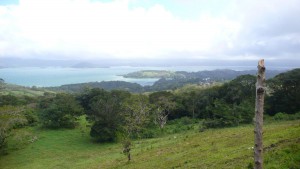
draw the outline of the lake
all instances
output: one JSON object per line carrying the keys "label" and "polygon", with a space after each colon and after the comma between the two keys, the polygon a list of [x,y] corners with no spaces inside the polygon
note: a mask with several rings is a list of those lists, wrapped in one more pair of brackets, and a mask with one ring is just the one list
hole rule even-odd
{"label": "lake", "polygon": [[143,79],[125,78],[119,75],[127,74],[131,72],[143,70],[160,70],[181,71],[194,72],[203,70],[226,69],[240,70],[244,70],[257,69],[254,67],[230,67],[198,66],[185,66],[163,67],[139,67],[121,66],[116,67],[100,68],[67,68],[53,67],[41,68],[37,67],[15,68],[4,68],[0,69],[0,78],[4,79],[8,83],[16,84],[24,86],[36,86],[40,87],[59,86],[65,84],[69,84],[102,81],[121,81],[132,82],[140,84],[144,86],[147,85],[151,85],[159,79]]}

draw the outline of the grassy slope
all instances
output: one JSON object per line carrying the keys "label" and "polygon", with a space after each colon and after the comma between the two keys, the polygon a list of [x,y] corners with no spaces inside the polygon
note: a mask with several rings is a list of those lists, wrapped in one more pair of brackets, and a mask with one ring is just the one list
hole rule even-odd
{"label": "grassy slope", "polygon": [[[200,133],[195,129],[188,132],[170,135],[160,138],[142,140],[135,142],[132,154],[133,160],[129,163],[126,162],[126,158],[121,152],[121,144],[97,144],[92,142],[88,136],[88,131],[82,127],[74,130],[32,130],[40,138],[35,142],[20,150],[12,151],[9,155],[0,157],[0,168],[6,169],[19,168],[28,168],[32,169],[39,168],[139,168],[238,168],[246,168],[253,160],[253,151],[251,147],[253,146],[253,125],[240,126],[242,127],[219,129],[211,129],[204,132]],[[268,124],[264,128],[264,144],[266,148],[265,155],[265,168],[300,168],[300,120]]]}
{"label": "grassy slope", "polygon": [[140,71],[129,73],[125,75],[123,75],[124,77],[129,78],[169,78],[180,77],[181,75],[175,72],[164,70],[142,70]]}
{"label": "grassy slope", "polygon": [[0,88],[1,86],[0,95],[7,95],[24,96],[42,96],[46,91],[41,89],[37,90],[33,90],[30,88],[17,85],[11,84],[2,84],[1,83]]}

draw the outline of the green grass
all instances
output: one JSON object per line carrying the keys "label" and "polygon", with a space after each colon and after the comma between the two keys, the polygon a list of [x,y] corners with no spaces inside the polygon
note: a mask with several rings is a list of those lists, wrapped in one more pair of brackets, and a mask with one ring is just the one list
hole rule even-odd
{"label": "green grass", "polygon": [[[89,136],[88,129],[85,125],[73,130],[53,130],[31,129],[34,135],[38,137],[37,141],[28,145],[22,149],[10,151],[9,155],[0,157],[0,168],[6,169],[23,168],[33,169],[38,168],[48,169],[53,168],[140,168],[146,169],[149,168],[247,168],[248,165],[253,162],[253,125],[247,125],[233,128],[215,129],[210,129],[203,132],[199,132],[195,129],[158,138],[139,140],[135,141],[132,151],[132,161],[128,163],[126,158],[121,152],[123,146],[119,143],[101,144],[93,142]],[[289,121],[272,123],[264,125],[264,142],[265,150],[264,154],[265,164],[265,168],[300,168],[300,120],[296,121]]]}
{"label": "green grass", "polygon": [[[32,96],[30,97],[39,96],[43,96],[44,93],[49,91],[39,88],[38,89],[36,88],[34,89],[27,87],[11,84],[0,84],[0,95],[6,95],[23,96]],[[53,93],[52,91],[51,93]]]}

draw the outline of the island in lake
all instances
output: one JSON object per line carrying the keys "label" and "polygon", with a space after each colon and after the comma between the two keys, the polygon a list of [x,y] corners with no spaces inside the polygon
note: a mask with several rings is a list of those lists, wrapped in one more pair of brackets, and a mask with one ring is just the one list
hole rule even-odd
{"label": "island in lake", "polygon": [[143,70],[139,71],[133,72],[123,75],[122,76],[126,78],[174,78],[182,76],[178,73],[173,71],[161,70]]}

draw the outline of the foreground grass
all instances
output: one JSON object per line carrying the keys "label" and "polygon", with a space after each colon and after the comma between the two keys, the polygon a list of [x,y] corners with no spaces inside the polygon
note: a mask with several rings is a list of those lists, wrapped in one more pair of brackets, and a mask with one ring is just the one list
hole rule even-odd
{"label": "foreground grass", "polygon": [[[24,148],[19,150],[11,151],[9,155],[0,157],[0,168],[6,169],[21,168],[31,168],[29,169],[41,168],[45,169],[50,168],[148,168],[245,168],[250,167],[253,160],[253,125],[240,126],[242,127],[219,129],[212,129],[202,132],[198,132],[197,129],[182,133],[168,135],[160,138],[140,140],[134,142],[134,146],[132,152],[132,161],[128,163],[125,156],[121,152],[121,144],[117,143],[105,144],[93,143],[88,135],[88,131],[83,127],[73,130],[41,130],[35,129],[32,131],[39,139],[35,142],[30,144]],[[264,138],[265,152],[264,154],[265,168],[300,168],[300,120],[296,121],[290,121],[267,124],[264,128]]]}

